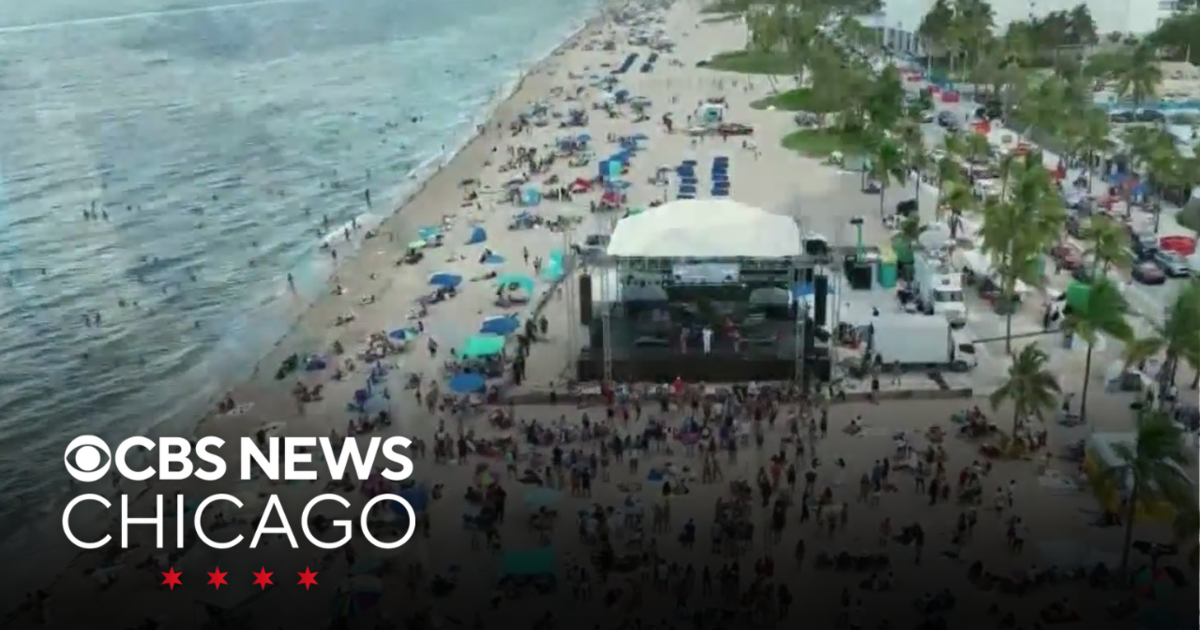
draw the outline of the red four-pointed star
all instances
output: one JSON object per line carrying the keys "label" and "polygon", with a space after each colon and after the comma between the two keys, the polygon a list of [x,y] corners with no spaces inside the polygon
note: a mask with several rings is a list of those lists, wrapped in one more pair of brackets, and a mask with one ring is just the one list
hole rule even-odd
{"label": "red four-pointed star", "polygon": [[170,590],[173,590],[174,586],[178,585],[182,586],[180,579],[183,572],[177,572],[171,567],[169,572],[163,572],[164,580],[161,584],[169,586]]}
{"label": "red four-pointed star", "polygon": [[307,566],[305,572],[297,572],[300,577],[299,585],[305,586],[307,592],[311,586],[317,585],[316,578],[318,572],[312,572]]}
{"label": "red four-pointed star", "polygon": [[264,567],[258,572],[251,573],[256,577],[253,585],[259,585],[263,591],[267,585],[273,585],[273,583],[270,579],[274,572],[267,572]]}
{"label": "red four-pointed star", "polygon": [[225,578],[228,572],[221,572],[218,566],[214,572],[208,572],[210,579],[207,585],[214,585],[215,589],[218,591],[221,585],[227,585]]}

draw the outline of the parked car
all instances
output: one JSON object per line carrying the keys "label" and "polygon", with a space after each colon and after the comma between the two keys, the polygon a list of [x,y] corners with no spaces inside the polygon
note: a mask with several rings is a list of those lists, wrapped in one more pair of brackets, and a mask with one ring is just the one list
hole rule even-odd
{"label": "parked car", "polygon": [[1160,269],[1158,265],[1152,262],[1143,261],[1136,264],[1133,269],[1131,275],[1134,280],[1142,284],[1151,285],[1160,285],[1165,283],[1167,279],[1166,274]]}
{"label": "parked car", "polygon": [[1133,112],[1127,111],[1121,111],[1110,114],[1109,118],[1112,123],[1122,124],[1134,122],[1135,116]]}
{"label": "parked car", "polygon": [[956,122],[956,118],[954,113],[950,111],[942,111],[937,114],[936,120],[937,124],[943,127],[947,127]]}
{"label": "parked car", "polygon": [[1131,240],[1131,250],[1134,256],[1135,260],[1144,261],[1152,261],[1155,257],[1159,250],[1158,241],[1153,235],[1143,234],[1136,234]]}
{"label": "parked car", "polygon": [[1169,250],[1163,250],[1159,249],[1154,256],[1154,261],[1158,266],[1168,277],[1175,278],[1181,278],[1191,276],[1191,271],[1187,261],[1183,256],[1176,252]]}

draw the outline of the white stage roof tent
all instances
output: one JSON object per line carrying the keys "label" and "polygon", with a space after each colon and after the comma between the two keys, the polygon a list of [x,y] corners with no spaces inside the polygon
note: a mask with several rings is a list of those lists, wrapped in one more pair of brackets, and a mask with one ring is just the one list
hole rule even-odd
{"label": "white stage roof tent", "polygon": [[702,200],[678,200],[620,220],[611,236],[607,252],[612,257],[641,258],[792,258],[803,254],[799,226],[789,217],[778,215],[728,199],[706,199]]}

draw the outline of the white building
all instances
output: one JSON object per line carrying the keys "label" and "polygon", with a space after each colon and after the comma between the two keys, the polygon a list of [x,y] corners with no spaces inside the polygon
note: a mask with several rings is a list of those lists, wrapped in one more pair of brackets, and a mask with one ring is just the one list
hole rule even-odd
{"label": "white building", "polygon": [[[1010,22],[1027,19],[1031,16],[1043,16],[1056,11],[1069,11],[1082,2],[1088,6],[1101,34],[1116,32],[1143,35],[1152,32],[1175,13],[1180,0],[992,0],[997,31],[1003,32]],[[868,27],[884,30],[884,42],[901,51],[916,52],[918,44],[915,35],[923,17],[933,5],[933,0],[884,0],[884,9],[881,13],[861,19]]]}

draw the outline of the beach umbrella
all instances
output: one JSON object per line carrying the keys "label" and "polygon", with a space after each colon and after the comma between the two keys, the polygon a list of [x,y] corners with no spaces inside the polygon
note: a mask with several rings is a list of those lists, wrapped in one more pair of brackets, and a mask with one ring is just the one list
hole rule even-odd
{"label": "beach umbrella", "polygon": [[408,249],[416,249],[414,250],[424,249],[428,245],[427,241],[423,240],[417,240],[408,243],[407,246]]}
{"label": "beach umbrella", "polygon": [[419,331],[409,328],[404,328],[402,329],[396,329],[389,332],[388,337],[394,340],[401,341],[405,341],[410,340],[419,335]]}
{"label": "beach umbrella", "polygon": [[509,316],[498,316],[488,318],[484,320],[479,331],[482,334],[509,335],[519,329],[520,323],[517,317]]}
{"label": "beach umbrella", "polygon": [[454,288],[460,285],[463,281],[463,276],[447,272],[438,272],[430,275],[429,280],[429,285],[445,288]]}
{"label": "beach umbrella", "polygon": [[484,258],[484,264],[494,265],[503,264],[506,262],[506,258],[500,255],[496,254],[490,254]]}
{"label": "beach umbrella", "polygon": [[441,229],[438,227],[424,227],[418,229],[418,235],[421,240],[428,241],[436,238],[441,235]]}
{"label": "beach umbrella", "polygon": [[473,393],[482,391],[486,386],[486,381],[482,376],[477,374],[464,372],[456,374],[449,380],[448,387],[452,392],[460,394]]}
{"label": "beach umbrella", "polygon": [[592,141],[592,136],[587,133],[581,133],[576,137],[577,141],[584,143]]}
{"label": "beach umbrella", "polygon": [[340,587],[334,602],[334,614],[343,617],[352,617],[361,615],[375,607],[383,596],[383,583],[378,577],[370,575],[360,575],[350,579],[347,583]]}

